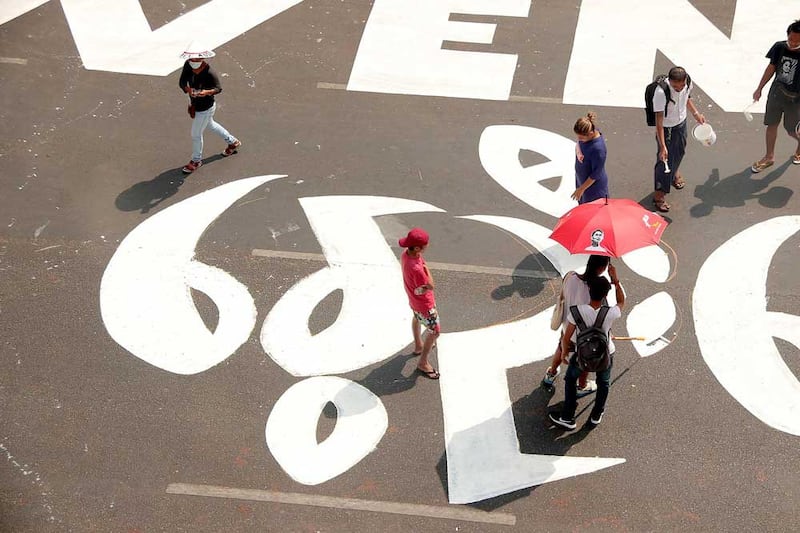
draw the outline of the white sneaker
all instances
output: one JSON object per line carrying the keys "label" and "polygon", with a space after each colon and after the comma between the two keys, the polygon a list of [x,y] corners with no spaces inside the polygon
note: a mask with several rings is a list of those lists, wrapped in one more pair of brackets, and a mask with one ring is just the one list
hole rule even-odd
{"label": "white sneaker", "polygon": [[577,393],[577,398],[581,398],[595,392],[597,390],[597,386],[596,381],[592,380],[587,380],[586,386],[582,388],[578,386]]}
{"label": "white sneaker", "polygon": [[594,426],[596,426],[600,424],[602,420],[604,412],[601,412],[596,418],[593,414],[590,418],[590,423]]}

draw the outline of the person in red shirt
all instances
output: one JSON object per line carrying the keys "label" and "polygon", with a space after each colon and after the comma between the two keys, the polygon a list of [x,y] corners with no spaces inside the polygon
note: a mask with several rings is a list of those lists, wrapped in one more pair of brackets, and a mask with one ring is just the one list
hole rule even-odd
{"label": "person in red shirt", "polygon": [[[402,253],[401,261],[404,285],[413,314],[412,323],[412,330],[414,341],[414,355],[420,355],[416,371],[431,379],[439,379],[440,374],[428,361],[429,353],[440,333],[440,324],[435,302],[433,279],[422,255],[429,243],[429,234],[420,228],[414,228],[403,238],[399,239],[399,245],[406,250]],[[421,332],[421,326],[425,326],[426,332],[423,339]]]}

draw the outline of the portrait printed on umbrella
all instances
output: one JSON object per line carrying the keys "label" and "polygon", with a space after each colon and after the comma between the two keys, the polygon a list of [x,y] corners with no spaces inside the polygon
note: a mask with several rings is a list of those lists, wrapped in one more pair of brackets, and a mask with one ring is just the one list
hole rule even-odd
{"label": "portrait printed on umbrella", "polygon": [[584,249],[585,251],[596,252],[601,252],[608,253],[607,249],[601,245],[601,243],[604,237],[604,231],[600,228],[594,230],[591,234],[591,244]]}

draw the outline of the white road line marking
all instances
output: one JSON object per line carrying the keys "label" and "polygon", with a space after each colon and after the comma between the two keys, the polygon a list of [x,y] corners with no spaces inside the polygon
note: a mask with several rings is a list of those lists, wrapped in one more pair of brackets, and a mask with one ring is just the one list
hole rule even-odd
{"label": "white road line marking", "polygon": [[347,85],[343,84],[324,82],[317,82],[317,89],[329,89],[342,90],[346,90]]}
{"label": "white road line marking", "polygon": [[[560,277],[557,272],[551,272],[534,270],[479,266],[431,262],[427,262],[428,267],[434,270],[493,275],[539,279],[556,279]],[[312,261],[326,261],[325,257],[321,254],[259,249],[253,249],[250,255],[260,257],[279,258]]]}
{"label": "white road line marking", "polygon": [[[561,98],[515,95],[511,95],[508,100],[509,101],[517,102],[538,103],[561,104],[563,103]],[[343,90],[347,90],[347,84],[324,82],[317,82],[317,89]]]}
{"label": "white road line marking", "polygon": [[0,57],[0,64],[12,64],[27,65],[28,61],[27,59],[22,58],[4,57]]}
{"label": "white road line marking", "polygon": [[449,507],[366,500],[347,498],[236,488],[208,485],[172,483],[166,487],[166,493],[170,494],[234,499],[332,508],[435,518],[514,526],[516,522],[515,515],[504,513],[478,511],[459,507]]}
{"label": "white road line marking", "polygon": [[512,95],[509,97],[509,101],[516,102],[540,103],[561,104],[563,103],[561,98],[546,97],[532,96]]}

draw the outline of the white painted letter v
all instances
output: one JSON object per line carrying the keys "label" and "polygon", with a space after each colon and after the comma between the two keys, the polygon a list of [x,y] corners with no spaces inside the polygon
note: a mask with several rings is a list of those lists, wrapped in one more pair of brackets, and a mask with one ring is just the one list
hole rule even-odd
{"label": "white painted letter v", "polygon": [[198,40],[213,48],[223,44],[302,1],[298,0],[243,0],[233,3],[223,0],[212,0],[159,28],[152,31],[138,0],[62,0],[62,5],[68,22],[85,68],[114,72],[165,76],[180,67],[183,62],[179,56],[190,41]]}

